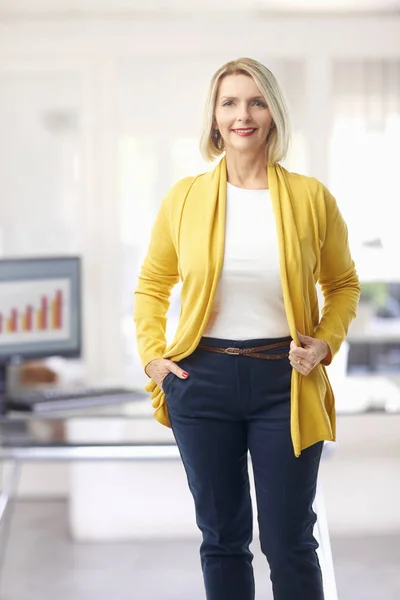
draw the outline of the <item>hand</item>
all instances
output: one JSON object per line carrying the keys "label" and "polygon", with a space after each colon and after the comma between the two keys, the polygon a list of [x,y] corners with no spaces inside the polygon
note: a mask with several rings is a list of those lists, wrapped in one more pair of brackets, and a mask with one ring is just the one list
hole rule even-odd
{"label": "hand", "polygon": [[298,332],[297,331],[300,342],[303,346],[297,346],[294,340],[291,341],[289,355],[289,360],[292,367],[300,373],[306,376],[313,370],[315,366],[321,362],[328,354],[330,350],[328,345],[325,341],[308,336],[303,335]]}
{"label": "hand", "polygon": [[162,386],[163,381],[167,375],[171,372],[177,376],[183,379],[187,379],[189,377],[189,373],[181,369],[176,363],[169,359],[154,359],[147,364],[145,368],[145,372],[153,379],[160,389],[163,389]]}

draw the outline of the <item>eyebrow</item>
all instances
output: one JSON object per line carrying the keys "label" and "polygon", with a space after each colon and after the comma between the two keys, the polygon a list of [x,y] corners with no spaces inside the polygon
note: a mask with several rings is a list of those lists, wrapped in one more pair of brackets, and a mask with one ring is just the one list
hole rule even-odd
{"label": "eyebrow", "polygon": [[[235,100],[239,99],[237,97],[227,96],[223,96],[222,95],[221,100]],[[249,99],[252,100],[261,100],[265,101],[265,98],[262,96],[256,96]]]}

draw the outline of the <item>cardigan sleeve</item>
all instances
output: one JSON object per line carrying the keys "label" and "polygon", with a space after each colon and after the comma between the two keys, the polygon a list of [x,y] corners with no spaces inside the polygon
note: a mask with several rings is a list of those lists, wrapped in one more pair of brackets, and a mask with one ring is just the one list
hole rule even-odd
{"label": "cardigan sleeve", "polygon": [[167,314],[170,304],[171,289],[179,282],[177,253],[171,235],[171,203],[173,190],[170,191],[162,202],[151,231],[149,245],[138,278],[138,282],[134,295],[134,318],[138,351],[143,368],[153,359],[161,358],[166,348],[166,334]]}
{"label": "cardigan sleeve", "polygon": [[167,344],[166,337],[167,314],[170,304],[171,289],[179,282],[178,257],[173,235],[174,213],[177,201],[186,196],[195,177],[187,177],[177,182],[169,191],[162,202],[151,231],[149,245],[138,278],[138,282],[134,295],[134,312],[133,316],[136,330],[137,347],[143,369],[152,360],[163,357]]}
{"label": "cardigan sleeve", "polygon": [[324,305],[321,312],[321,319],[314,333],[314,337],[324,340],[328,344],[330,352],[321,363],[325,366],[329,365],[346,337],[351,321],[355,318],[361,290],[359,279],[351,256],[348,239],[348,229],[338,207],[336,200],[325,186],[321,184],[323,189],[323,194],[325,209],[325,221],[324,236],[321,249],[321,263],[319,281],[324,298]]}

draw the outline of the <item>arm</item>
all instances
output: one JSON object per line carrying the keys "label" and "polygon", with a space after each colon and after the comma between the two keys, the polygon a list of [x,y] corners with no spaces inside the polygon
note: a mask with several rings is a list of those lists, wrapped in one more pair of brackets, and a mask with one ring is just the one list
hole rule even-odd
{"label": "arm", "polygon": [[177,254],[171,236],[171,229],[170,212],[172,196],[172,190],[163,201],[155,220],[151,233],[149,246],[138,279],[138,284],[134,294],[134,320],[136,327],[136,333],[138,349],[142,365],[144,369],[150,361],[162,357],[166,347],[166,335],[167,314],[170,304],[171,290],[179,280]]}
{"label": "arm", "polygon": [[329,365],[346,337],[351,321],[355,318],[361,289],[354,262],[351,257],[348,241],[348,233],[347,226],[340,212],[335,199],[327,188],[323,186],[326,219],[325,228],[325,236],[321,250],[321,265],[319,281],[324,298],[324,305],[322,309],[320,322],[314,333],[315,338],[323,340],[329,345],[329,351],[326,357],[321,361],[324,366]]}

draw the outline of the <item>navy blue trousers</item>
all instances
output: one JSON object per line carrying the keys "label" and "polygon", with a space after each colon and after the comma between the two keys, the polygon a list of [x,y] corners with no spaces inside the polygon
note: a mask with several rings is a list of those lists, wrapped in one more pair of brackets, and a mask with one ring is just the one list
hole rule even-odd
{"label": "navy blue trousers", "polygon": [[[288,359],[268,360],[237,355],[220,354],[197,348],[192,354],[176,364],[191,374],[186,381],[168,373],[163,384],[172,428],[187,476],[189,487],[194,499],[197,525],[203,534],[200,555],[207,600],[254,600],[255,588],[250,545],[252,541],[253,520],[248,471],[248,451],[253,468],[261,549],[268,561],[275,600],[324,600],[322,577],[316,550],[318,544],[312,533],[317,514],[312,510],[323,441],[305,449],[297,459],[294,454],[290,433],[290,385],[292,368]],[[289,352],[291,337],[240,341],[203,337],[200,342],[217,347],[253,347],[287,340],[287,346],[263,352],[273,354]]]}

